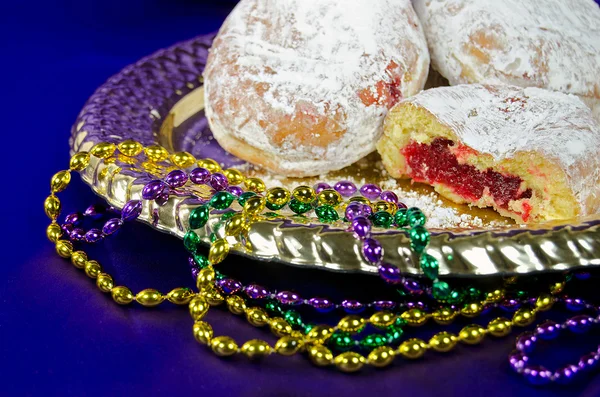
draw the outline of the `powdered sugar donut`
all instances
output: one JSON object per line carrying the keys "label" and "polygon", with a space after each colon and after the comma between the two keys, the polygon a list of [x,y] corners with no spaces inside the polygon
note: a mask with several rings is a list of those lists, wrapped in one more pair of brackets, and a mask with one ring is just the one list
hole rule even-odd
{"label": "powdered sugar donut", "polygon": [[389,108],[402,98],[415,94],[423,88],[429,67],[429,57],[423,32],[409,0],[242,0],[227,18],[213,44],[204,74],[206,114],[215,137],[225,149],[240,158],[286,176],[309,176],[343,168],[373,151],[380,135],[383,119]]}
{"label": "powdered sugar donut", "polygon": [[392,176],[430,184],[442,195],[458,203],[467,203],[482,207],[492,207],[502,214],[523,223],[566,218],[599,213],[600,206],[600,128],[587,107],[575,96],[542,89],[501,85],[491,86],[474,84],[435,88],[424,91],[399,103],[389,113],[384,124],[384,135],[377,146],[386,168]]}
{"label": "powdered sugar donut", "polygon": [[431,54],[433,67],[449,80],[451,85],[469,83],[512,84],[524,87],[533,86],[577,95],[591,108],[596,118],[600,120],[600,31],[600,7],[592,0],[413,0],[414,7],[423,25]]}

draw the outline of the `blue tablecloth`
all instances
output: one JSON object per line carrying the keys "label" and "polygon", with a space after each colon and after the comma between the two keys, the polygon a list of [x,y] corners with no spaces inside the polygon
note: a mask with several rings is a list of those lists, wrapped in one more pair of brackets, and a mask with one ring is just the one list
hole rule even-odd
{"label": "blue tablecloth", "polygon": [[[512,348],[513,338],[486,341],[482,346],[460,348],[446,356],[432,354],[416,363],[399,363],[388,369],[348,375],[307,365],[306,357],[270,358],[258,366],[242,357],[222,361],[199,346],[191,335],[192,323],[186,309],[165,305],[152,311],[137,306],[119,307],[107,295],[100,293],[86,275],[55,255],[53,247],[43,236],[47,223],[41,205],[48,192],[48,178],[56,171],[67,167],[69,127],[85,101],[102,82],[128,64],[160,48],[194,36],[216,30],[235,2],[231,1],[137,0],[59,1],[4,1],[0,11],[2,94],[3,179],[3,235],[0,289],[0,395],[175,395],[308,396],[385,395],[418,397],[425,396],[600,396],[600,379],[596,378],[570,389],[533,389],[511,373],[505,359]],[[108,241],[91,251],[119,282],[137,290],[151,286],[165,291],[175,286],[192,285],[180,240],[154,232],[141,224],[126,227],[120,238]],[[322,278],[324,284],[336,278],[319,272],[307,272],[233,259],[231,266],[250,272],[258,269],[272,278],[309,281]],[[240,340],[252,337],[270,337],[266,331],[249,327],[243,320],[215,310],[208,315],[218,333],[234,334]],[[95,199],[87,187],[77,181],[62,197],[66,210],[81,209]],[[349,277],[350,285],[358,279]]]}

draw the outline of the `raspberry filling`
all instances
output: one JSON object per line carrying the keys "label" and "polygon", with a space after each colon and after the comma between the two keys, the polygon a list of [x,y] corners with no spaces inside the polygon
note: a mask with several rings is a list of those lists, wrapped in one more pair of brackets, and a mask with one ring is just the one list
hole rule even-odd
{"label": "raspberry filling", "polygon": [[[414,181],[432,184],[442,184],[452,189],[454,193],[463,197],[470,201],[478,201],[486,192],[491,196],[498,207],[508,209],[509,201],[531,198],[532,194],[531,189],[521,190],[522,179],[518,176],[503,174],[490,169],[481,172],[474,166],[466,164],[459,164],[457,157],[449,148],[455,145],[453,141],[442,138],[436,138],[429,144],[423,144],[412,142],[401,150],[411,170],[410,176]],[[528,203],[523,203],[524,212],[522,216],[526,222],[531,208]]]}

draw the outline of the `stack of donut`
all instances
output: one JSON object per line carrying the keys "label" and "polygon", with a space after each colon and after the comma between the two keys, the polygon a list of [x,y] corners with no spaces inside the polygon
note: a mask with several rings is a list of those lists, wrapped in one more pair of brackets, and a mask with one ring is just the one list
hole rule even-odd
{"label": "stack of donut", "polygon": [[[600,8],[591,0],[413,0],[327,0],[242,0],[228,17],[215,40],[204,74],[207,117],[214,135],[223,148],[238,157],[284,176],[319,175],[348,166],[377,148],[390,175],[430,184],[442,195],[454,201],[493,209],[522,223],[571,218],[600,212],[600,128],[593,116],[600,117]],[[448,80],[451,86],[424,90],[431,56],[431,67]]]}

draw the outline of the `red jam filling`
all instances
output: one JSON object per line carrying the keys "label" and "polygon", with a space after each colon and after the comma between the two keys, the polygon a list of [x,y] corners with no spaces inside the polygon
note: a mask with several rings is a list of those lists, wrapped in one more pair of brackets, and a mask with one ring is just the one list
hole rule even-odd
{"label": "red jam filling", "polygon": [[[459,163],[455,154],[451,151],[450,147],[456,145],[450,139],[436,138],[429,145],[412,142],[401,150],[412,171],[410,175],[414,181],[432,184],[442,184],[450,188],[457,194],[471,201],[477,201],[483,196],[486,189],[499,208],[508,209],[508,205],[511,200],[531,198],[532,194],[531,188],[524,191],[520,188],[522,180],[519,176],[503,174],[489,169],[482,171],[471,165]],[[522,214],[523,220],[527,220],[531,208],[528,203],[523,203],[523,207],[526,211]]]}

